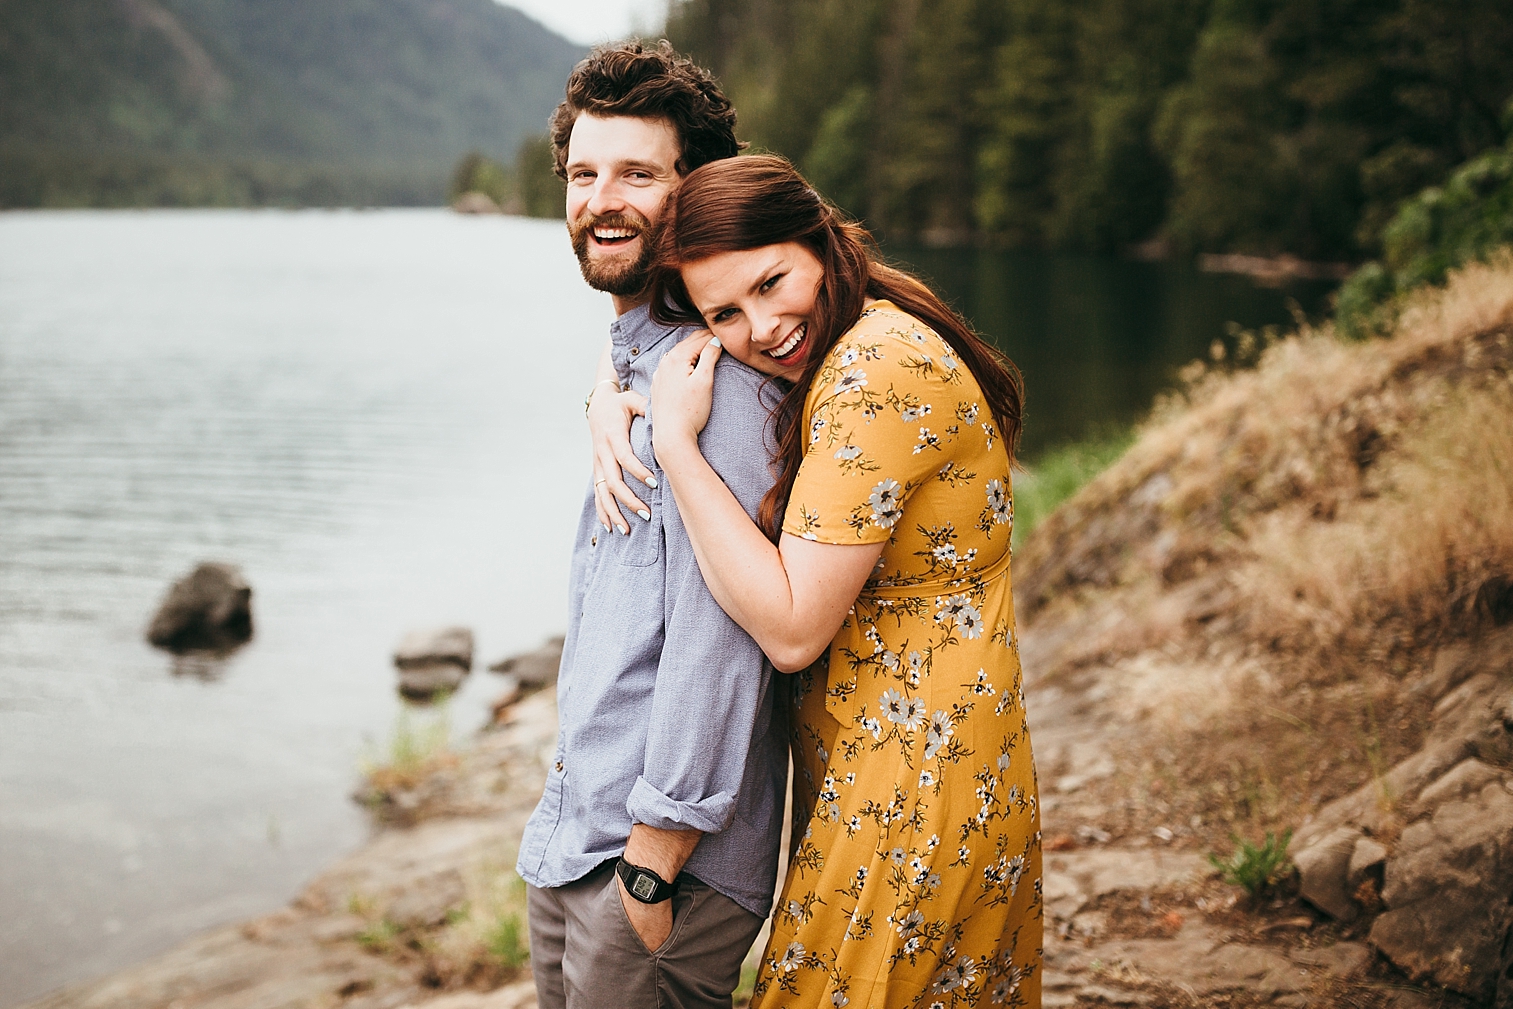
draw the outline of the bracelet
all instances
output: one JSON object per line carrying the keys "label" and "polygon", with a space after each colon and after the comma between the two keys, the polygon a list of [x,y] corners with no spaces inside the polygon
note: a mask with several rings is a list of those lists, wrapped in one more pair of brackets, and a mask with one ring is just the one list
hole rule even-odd
{"label": "bracelet", "polygon": [[595,383],[585,398],[584,405],[586,416],[590,407],[593,395],[601,384],[612,384],[616,389],[616,393],[624,391],[620,383],[617,379],[605,379]]}

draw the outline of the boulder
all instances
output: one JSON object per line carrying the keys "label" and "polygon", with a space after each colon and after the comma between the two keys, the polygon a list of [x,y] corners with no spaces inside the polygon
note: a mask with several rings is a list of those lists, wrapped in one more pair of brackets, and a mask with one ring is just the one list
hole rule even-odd
{"label": "boulder", "polygon": [[[1405,829],[1386,867],[1382,899],[1388,909],[1373,923],[1369,940],[1414,980],[1431,981],[1490,1004],[1508,966],[1508,940],[1513,911],[1513,791],[1504,775],[1475,791],[1441,803],[1429,818],[1414,822]],[[1481,775],[1460,770],[1460,783]],[[1445,789],[1450,795],[1461,791],[1457,785]]]}
{"label": "boulder", "polygon": [[155,646],[177,652],[206,649],[227,649],[244,643],[252,637],[253,629],[250,603],[252,591],[238,568],[230,564],[205,562],[173,584],[147,629],[147,640]]}
{"label": "boulder", "polygon": [[535,650],[506,658],[489,666],[490,671],[512,677],[518,683],[522,695],[546,688],[556,683],[565,640],[561,637],[554,637]]}
{"label": "boulder", "polygon": [[1299,874],[1299,895],[1312,905],[1341,921],[1352,921],[1360,912],[1348,884],[1351,860],[1361,836],[1361,832],[1352,827],[1339,827],[1320,838],[1292,857]]}
{"label": "boulder", "polygon": [[450,693],[459,687],[472,668],[474,644],[472,631],[464,626],[414,630],[403,638],[394,654],[394,662],[399,671],[399,690],[402,695],[415,700],[429,700],[441,693]]}
{"label": "boulder", "polygon": [[1359,888],[1369,879],[1374,881],[1378,886],[1382,883],[1385,863],[1388,856],[1388,850],[1386,846],[1368,837],[1362,837],[1356,842],[1349,861],[1346,884],[1349,893],[1353,895],[1359,892]]}

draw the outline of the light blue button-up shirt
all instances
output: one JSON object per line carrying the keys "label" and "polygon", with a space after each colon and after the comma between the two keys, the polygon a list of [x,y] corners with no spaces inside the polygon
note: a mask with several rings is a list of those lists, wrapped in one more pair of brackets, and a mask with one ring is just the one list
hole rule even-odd
{"label": "light blue button-up shirt", "polygon": [[[673,497],[650,447],[655,404],[648,420],[637,418],[631,429],[631,446],[658,479],[659,488],[635,487],[652,514],[649,523],[623,509],[630,526],[628,537],[598,525],[591,487],[582,509],[572,560],[569,621],[558,684],[559,736],[545,791],[524,832],[516,871],[535,887],[560,887],[623,853],[632,823],[705,832],[683,869],[760,917],[769,912],[775,881],[787,762],[785,714],[774,702],[773,672],[756,643],[721,610],[703,581]],[[699,440],[703,455],[751,515],[772,483],[770,417],[781,392],[769,378],[726,355],[717,363],[711,416]],[[611,326],[612,359],[622,383],[647,396],[657,363],[685,332],[654,324],[644,306],[621,315]]]}

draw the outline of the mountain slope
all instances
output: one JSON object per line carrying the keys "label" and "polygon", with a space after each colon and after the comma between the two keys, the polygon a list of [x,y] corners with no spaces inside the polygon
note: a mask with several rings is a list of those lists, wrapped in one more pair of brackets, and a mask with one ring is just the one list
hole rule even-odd
{"label": "mountain slope", "polygon": [[[260,175],[265,182],[321,174],[338,189],[361,178],[404,179],[438,201],[447,170],[460,154],[473,148],[509,157],[524,136],[540,132],[581,49],[515,10],[487,0],[0,0],[0,151],[10,180],[0,183],[0,200],[9,205],[66,202],[240,202],[234,199],[113,199],[110,190],[132,175]],[[97,200],[59,191],[69,178],[94,179]]]}

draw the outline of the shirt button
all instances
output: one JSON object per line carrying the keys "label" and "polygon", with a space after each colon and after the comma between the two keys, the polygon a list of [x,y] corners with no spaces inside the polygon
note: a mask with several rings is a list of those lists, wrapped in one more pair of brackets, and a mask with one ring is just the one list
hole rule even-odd
{"label": "shirt button", "polygon": [[563,762],[559,760],[555,764],[555,769],[558,773],[562,772],[564,767]]}
{"label": "shirt button", "polygon": [[639,353],[639,347],[632,347],[629,353],[633,356],[637,356]]}
{"label": "shirt button", "polygon": [[597,545],[597,535],[591,536],[591,546],[596,547]]}

